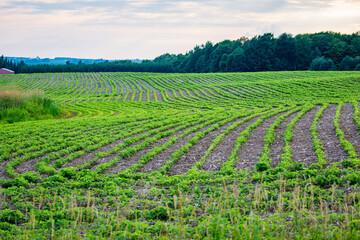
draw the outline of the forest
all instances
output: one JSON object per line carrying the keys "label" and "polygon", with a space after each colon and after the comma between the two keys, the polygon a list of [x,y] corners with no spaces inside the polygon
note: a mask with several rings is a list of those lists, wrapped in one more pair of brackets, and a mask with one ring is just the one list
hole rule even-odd
{"label": "forest", "polygon": [[183,54],[173,54],[167,53],[157,57],[152,60],[144,60],[140,63],[133,62],[129,60],[122,60],[112,62],[108,61],[100,63],[88,64],[81,63],[75,64],[68,62],[64,65],[27,65],[22,62],[16,63],[7,60],[1,57],[0,62],[0,67],[6,67],[18,73],[72,72],[153,72],[176,73],[198,73],[221,72],[244,72],[312,70],[317,71],[344,70],[349,71],[360,70],[360,32],[349,34],[344,34],[333,32],[321,32],[310,34],[299,34],[295,36],[285,33],[275,37],[273,33],[267,33],[250,38],[246,37],[242,37],[236,40],[227,40],[214,44],[209,41]]}

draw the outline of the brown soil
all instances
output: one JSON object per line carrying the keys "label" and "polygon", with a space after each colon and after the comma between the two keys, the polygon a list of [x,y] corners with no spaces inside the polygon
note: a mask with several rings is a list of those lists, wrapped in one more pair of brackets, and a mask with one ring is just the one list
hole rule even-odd
{"label": "brown soil", "polygon": [[188,141],[190,139],[196,135],[199,131],[203,131],[206,130],[212,126],[213,125],[210,125],[196,132],[190,134],[184,137],[177,140],[174,144],[167,148],[158,155],[151,161],[144,165],[140,170],[140,172],[144,172],[149,173],[153,171],[157,171],[162,166],[164,162],[168,161],[170,158],[172,153],[184,146]]}
{"label": "brown soil", "polygon": [[[110,144],[105,145],[91,152],[77,158],[61,167],[60,169],[68,167],[76,167],[85,163],[95,158],[97,153],[101,152],[105,152],[115,147],[120,144],[125,140],[134,137],[144,134],[148,133],[147,132],[143,132],[138,134],[127,137],[123,139],[120,139],[115,141]],[[112,154],[101,159],[102,160],[97,163],[97,165],[103,163],[103,162],[107,162],[114,158],[119,151],[123,150],[124,149],[120,149],[120,150]],[[127,147],[130,147],[139,144],[145,140],[140,140],[129,146]]]}
{"label": "brown soil", "polygon": [[340,142],[336,134],[333,122],[337,106],[338,105],[332,104],[324,111],[322,116],[319,121],[317,128],[318,136],[319,140],[323,143],[324,151],[327,158],[327,163],[337,162],[343,159],[348,158],[348,154],[344,151]]}
{"label": "brown soil", "polygon": [[[118,164],[111,168],[104,171],[103,173],[106,174],[116,174],[136,163],[137,163],[140,158],[144,155],[151,151],[154,148],[166,143],[168,141],[174,136],[176,136],[180,135],[190,128],[192,127],[188,127],[180,131],[178,131],[169,136],[160,139],[150,144],[144,149],[137,152],[133,155],[129,157],[125,158],[119,160]],[[95,170],[96,166],[95,166],[90,170]]]}
{"label": "brown soil", "polygon": [[157,84],[150,80],[148,81],[150,82],[144,81],[145,85],[146,84],[153,90],[154,90],[157,97],[157,99],[159,102],[163,102],[163,98],[161,94],[161,91],[155,88],[153,85],[157,86]]}
{"label": "brown soil", "polygon": [[10,162],[8,160],[6,161],[0,162],[0,178],[5,180],[9,180],[11,179],[7,174],[5,170],[6,165]]}
{"label": "brown soil", "polygon": [[[143,102],[147,102],[147,90],[143,88],[143,92],[141,101]],[[150,96],[151,96],[150,92],[149,95]]]}
{"label": "brown soil", "polygon": [[184,89],[178,89],[178,91],[181,91],[183,93],[184,97],[192,100],[192,97],[190,96],[189,95]]}
{"label": "brown soil", "polygon": [[221,88],[219,87],[220,90],[232,96],[240,98],[244,98],[241,96],[239,95],[241,94],[236,94],[236,92],[235,91],[231,92],[229,92],[231,91],[224,88]]}
{"label": "brown soil", "polygon": [[185,174],[197,161],[201,159],[211,144],[213,139],[214,139],[225,130],[235,122],[241,120],[239,119],[238,119],[222,126],[217,129],[216,130],[209,133],[204,137],[202,138],[183,155],[176,161],[169,171],[170,176],[174,175],[178,175]]}
{"label": "brown soil", "polygon": [[270,152],[268,156],[272,161],[270,163],[271,167],[276,167],[281,161],[281,156],[283,153],[284,142],[283,141],[283,136],[287,126],[292,120],[292,119],[296,117],[299,112],[297,112],[292,114],[288,117],[282,122],[279,125],[274,131],[275,135],[275,139],[273,143],[269,145]]}
{"label": "brown soil", "polygon": [[139,101],[140,97],[140,93],[138,89],[136,87],[135,90],[135,96],[134,100],[135,102]]}
{"label": "brown soil", "polygon": [[49,155],[51,153],[46,153],[48,154],[44,154],[43,156],[28,160],[24,162],[21,162],[14,170],[14,172],[21,174],[25,173],[29,171],[38,171],[34,168],[36,163],[41,159]]}
{"label": "brown soil", "polygon": [[194,91],[189,89],[188,90],[192,96],[190,97],[195,98],[199,98],[201,100],[206,100],[203,96],[199,95],[201,96],[196,95]]}
{"label": "brown soil", "polygon": [[183,98],[182,95],[181,95],[179,90],[174,90],[175,94],[176,92],[177,97],[182,98]]}
{"label": "brown soil", "polygon": [[353,105],[349,103],[345,103],[341,111],[341,115],[339,124],[345,135],[345,139],[349,141],[353,146],[358,155],[359,153],[360,155],[360,138],[358,129],[356,124],[352,117],[353,115]]}
{"label": "brown soil", "polygon": [[172,91],[168,89],[163,89],[168,93],[166,94],[170,97],[169,98],[173,99],[174,97],[174,95]]}
{"label": "brown soil", "polygon": [[246,98],[253,96],[248,93],[240,89],[240,88],[235,87],[230,89],[235,93],[237,93],[239,97]]}
{"label": "brown soil", "polygon": [[220,170],[223,163],[227,160],[231,153],[231,152],[235,145],[236,140],[239,136],[241,132],[245,130],[248,126],[255,122],[259,117],[256,117],[238,126],[231,132],[225,136],[224,137],[220,143],[213,149],[213,151],[208,157],[204,163],[202,167],[200,167],[200,170],[209,171],[207,172],[214,171],[218,171]]}
{"label": "brown soil", "polygon": [[322,107],[317,105],[311,110],[304,115],[295,125],[293,131],[293,138],[290,144],[292,151],[292,160],[295,162],[300,162],[305,164],[306,167],[313,163],[317,163],[317,156],[315,151],[313,147],[313,142],[310,129],[316,113]]}
{"label": "brown soil", "polygon": [[265,120],[256,128],[252,131],[248,137],[246,142],[241,146],[237,155],[239,160],[234,163],[234,168],[241,169],[250,169],[252,170],[255,165],[258,161],[258,159],[261,155],[264,144],[264,138],[266,131],[273,122],[280,116],[285,113],[281,113],[269,118]]}
{"label": "brown soil", "polygon": [[215,92],[213,92],[208,89],[201,89],[207,94],[209,94],[207,95],[213,98],[213,99],[218,100],[220,96],[221,95],[215,94],[213,93]]}

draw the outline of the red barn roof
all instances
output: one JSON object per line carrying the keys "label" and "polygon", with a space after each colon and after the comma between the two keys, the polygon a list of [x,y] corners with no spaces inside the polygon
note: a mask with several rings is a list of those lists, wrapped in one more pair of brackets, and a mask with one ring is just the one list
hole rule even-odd
{"label": "red barn roof", "polygon": [[5,68],[1,68],[0,71],[0,75],[3,74],[14,74],[15,72],[11,70]]}

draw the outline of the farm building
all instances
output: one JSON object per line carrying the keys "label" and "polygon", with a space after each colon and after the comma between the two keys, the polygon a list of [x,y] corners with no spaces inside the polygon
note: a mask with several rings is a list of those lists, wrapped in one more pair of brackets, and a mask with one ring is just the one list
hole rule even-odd
{"label": "farm building", "polygon": [[15,72],[11,70],[5,68],[1,68],[0,71],[0,75],[7,74],[14,74]]}

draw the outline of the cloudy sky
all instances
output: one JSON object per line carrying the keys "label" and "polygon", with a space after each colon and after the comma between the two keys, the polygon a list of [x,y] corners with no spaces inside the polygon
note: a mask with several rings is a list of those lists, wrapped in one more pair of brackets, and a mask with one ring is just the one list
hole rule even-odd
{"label": "cloudy sky", "polygon": [[184,53],[188,50],[209,40],[214,43],[227,39],[235,40],[243,36],[252,36],[270,32],[278,35],[284,32],[291,33],[295,35],[299,33],[310,33],[329,30],[344,33],[351,33],[360,31],[360,0],[196,0],[75,0],[0,0],[0,53],[6,56],[45,57],[57,57],[55,56],[87,58],[124,59],[151,59],[164,53]]}

